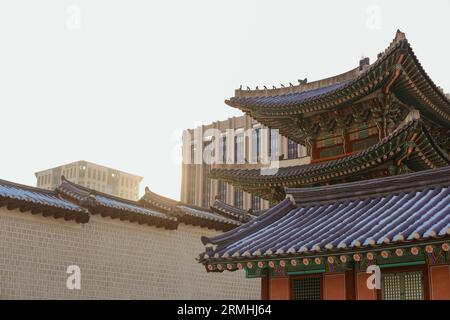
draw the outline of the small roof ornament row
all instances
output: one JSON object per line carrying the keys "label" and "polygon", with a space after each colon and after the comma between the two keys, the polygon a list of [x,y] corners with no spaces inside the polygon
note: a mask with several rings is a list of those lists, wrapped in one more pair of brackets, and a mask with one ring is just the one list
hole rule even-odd
{"label": "small roof ornament row", "polygon": [[[240,262],[235,265],[237,269],[241,270],[245,268],[252,269],[255,267],[255,263],[258,268],[263,268],[267,265],[262,261],[254,262],[249,261],[248,263]],[[214,266],[214,264],[208,264],[206,268],[210,271],[213,271],[215,266],[220,271],[224,270],[224,265],[219,263]],[[395,256],[400,257],[404,256],[406,252],[405,249],[399,248],[394,250]],[[435,250],[435,247],[431,245],[426,245],[424,251],[428,254],[433,254]],[[417,256],[420,252],[420,248],[416,246],[411,248],[410,247],[410,252],[413,256]],[[358,262],[363,259],[363,254],[357,253],[352,256],[353,261]],[[348,255],[340,255],[339,258],[340,263],[347,263],[350,259]],[[383,250],[380,254],[382,258],[386,259],[391,256],[391,252],[387,250]],[[371,261],[375,259],[375,254],[372,252],[368,252],[365,256],[367,260]],[[442,251],[447,252],[450,250],[450,245],[444,242],[441,246]],[[305,266],[311,265],[311,258],[303,258],[301,263]],[[325,259],[330,264],[337,262],[337,258],[333,256],[330,256]],[[317,257],[313,259],[313,260],[316,265],[321,265],[323,262],[323,258]],[[299,263],[298,259],[291,259],[289,262],[291,266],[296,267]],[[268,261],[267,266],[273,269],[277,267],[275,261]],[[287,265],[287,260],[279,260],[279,266],[283,268]],[[229,263],[225,265],[227,270],[233,270],[234,268],[233,264]]]}

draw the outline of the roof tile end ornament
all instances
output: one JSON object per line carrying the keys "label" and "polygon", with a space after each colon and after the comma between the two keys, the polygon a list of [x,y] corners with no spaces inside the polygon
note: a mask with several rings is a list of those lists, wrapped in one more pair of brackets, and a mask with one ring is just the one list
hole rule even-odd
{"label": "roof tile end ornament", "polygon": [[286,194],[286,199],[288,199],[292,204],[292,205],[296,207],[297,206],[294,196],[291,194]]}

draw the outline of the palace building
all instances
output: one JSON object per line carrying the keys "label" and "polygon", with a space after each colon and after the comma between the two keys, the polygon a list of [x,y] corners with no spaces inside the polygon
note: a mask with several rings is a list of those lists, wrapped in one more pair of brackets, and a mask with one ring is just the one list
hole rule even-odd
{"label": "palace building", "polygon": [[[228,105],[239,109],[269,129],[279,129],[280,134],[308,148],[311,155],[310,163],[278,167],[272,174],[263,174],[261,168],[243,167],[238,168],[220,164],[213,165],[209,177],[226,183],[270,202],[271,208],[243,225],[221,235],[201,237],[206,250],[198,257],[209,273],[221,274],[244,269],[247,277],[261,280],[261,298],[267,299],[450,299],[450,156],[450,99],[427,75],[403,33],[398,31],[394,39],[371,65],[368,58],[361,60],[359,67],[340,75],[309,83],[305,80],[298,84],[275,89],[236,90],[235,96],[225,101]],[[373,289],[366,284],[373,266],[380,269],[380,286]]]}

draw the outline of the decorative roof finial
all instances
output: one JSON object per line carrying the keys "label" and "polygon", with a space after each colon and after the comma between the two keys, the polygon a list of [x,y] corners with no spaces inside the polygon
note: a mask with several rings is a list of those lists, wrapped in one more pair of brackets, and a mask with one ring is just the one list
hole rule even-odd
{"label": "decorative roof finial", "polygon": [[405,39],[406,38],[405,33],[401,32],[400,29],[397,29],[397,31],[395,37],[395,42],[398,42]]}

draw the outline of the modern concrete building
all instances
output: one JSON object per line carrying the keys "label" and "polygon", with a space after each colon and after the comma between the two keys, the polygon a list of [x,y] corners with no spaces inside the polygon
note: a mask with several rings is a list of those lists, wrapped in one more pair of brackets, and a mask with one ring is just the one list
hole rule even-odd
{"label": "modern concrete building", "polygon": [[35,174],[37,181],[37,187],[53,190],[61,183],[61,175],[70,181],[94,190],[104,192],[112,195],[131,200],[137,200],[139,197],[139,187],[143,178],[139,176],[86,161],[75,162],[37,172]]}
{"label": "modern concrete building", "polygon": [[217,180],[209,179],[209,173],[213,167],[242,168],[259,168],[270,163],[276,163],[279,167],[304,164],[310,163],[309,149],[279,134],[277,130],[272,130],[262,125],[247,115],[239,116],[190,129],[183,131],[183,155],[181,201],[203,207],[209,207],[213,205],[215,200],[218,199],[237,208],[256,211],[266,209],[270,206],[269,202],[233,186]]}

